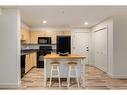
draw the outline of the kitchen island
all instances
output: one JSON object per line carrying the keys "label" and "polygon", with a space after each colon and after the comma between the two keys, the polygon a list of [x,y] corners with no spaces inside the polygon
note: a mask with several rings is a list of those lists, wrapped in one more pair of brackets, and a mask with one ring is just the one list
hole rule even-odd
{"label": "kitchen island", "polygon": [[85,62],[84,64],[85,60],[84,62],[85,57],[83,56],[78,55],[74,54],[70,54],[66,56],[61,56],[58,54],[46,54],[48,55],[44,56],[44,86],[46,86],[47,82],[47,78],[51,77],[50,76],[50,72],[51,68],[50,63],[54,61],[56,61],[60,63],[60,77],[63,78],[67,78],[68,70],[68,64],[67,63],[71,61],[71,62],[74,61],[72,62],[77,62],[78,63],[77,66],[78,72],[78,76],[81,80],[83,84],[82,84],[84,87],[84,76]]}

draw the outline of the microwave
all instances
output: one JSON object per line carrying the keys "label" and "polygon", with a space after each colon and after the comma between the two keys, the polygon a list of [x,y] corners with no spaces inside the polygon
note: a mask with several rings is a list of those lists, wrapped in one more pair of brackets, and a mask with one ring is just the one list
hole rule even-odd
{"label": "microwave", "polygon": [[38,44],[51,44],[51,37],[38,37]]}

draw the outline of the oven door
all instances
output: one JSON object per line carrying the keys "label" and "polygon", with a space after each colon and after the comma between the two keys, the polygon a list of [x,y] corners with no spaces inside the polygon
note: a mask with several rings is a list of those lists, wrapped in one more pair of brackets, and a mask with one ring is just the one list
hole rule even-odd
{"label": "oven door", "polygon": [[39,61],[44,61],[44,55],[40,55],[39,57]]}
{"label": "oven door", "polygon": [[44,68],[44,52],[42,52],[38,51],[37,54],[37,68]]}
{"label": "oven door", "polygon": [[44,56],[47,54],[51,54],[51,51],[42,51],[44,52],[40,51],[38,52],[37,53],[37,68],[44,68]]}

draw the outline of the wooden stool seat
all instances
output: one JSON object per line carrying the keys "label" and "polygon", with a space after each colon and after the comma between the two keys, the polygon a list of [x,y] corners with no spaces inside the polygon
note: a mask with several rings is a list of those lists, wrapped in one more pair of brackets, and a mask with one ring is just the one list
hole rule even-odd
{"label": "wooden stool seat", "polygon": [[76,66],[77,62],[68,62],[69,65],[74,64],[75,64]]}
{"label": "wooden stool seat", "polygon": [[70,68],[75,68],[77,64],[77,62],[68,62],[68,65],[72,67]]}
{"label": "wooden stool seat", "polygon": [[52,62],[49,64],[61,64],[58,62]]}

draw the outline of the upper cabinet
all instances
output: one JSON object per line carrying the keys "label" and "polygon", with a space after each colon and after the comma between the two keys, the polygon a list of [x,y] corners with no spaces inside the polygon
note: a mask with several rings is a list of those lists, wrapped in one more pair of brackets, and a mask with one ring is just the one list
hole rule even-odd
{"label": "upper cabinet", "polygon": [[51,37],[52,39],[52,44],[56,43],[56,33],[55,32],[47,31],[33,31],[31,32],[30,33],[30,37],[31,43],[33,43],[37,44],[38,42],[38,37]]}
{"label": "upper cabinet", "polygon": [[71,31],[60,31],[62,32],[57,32],[57,35],[60,36],[70,36],[71,35]]}
{"label": "upper cabinet", "polygon": [[49,29],[45,29],[43,30],[39,29],[35,29],[31,30],[33,29],[30,30],[30,29],[26,24],[22,23],[21,28],[21,39],[22,43],[29,44],[38,44],[38,37],[51,37],[52,43],[52,44],[56,44],[57,35],[58,36],[71,36],[71,31],[67,30],[60,30],[62,29],[57,30],[56,28],[56,30],[52,29],[54,30]]}
{"label": "upper cabinet", "polygon": [[37,44],[38,42],[38,37],[45,37],[46,35],[44,31],[31,31],[30,34],[30,42],[33,44]]}
{"label": "upper cabinet", "polygon": [[51,31],[47,31],[46,33],[46,37],[51,37],[52,41],[52,44],[56,44],[56,32]]}
{"label": "upper cabinet", "polygon": [[21,29],[21,40],[25,43],[37,44],[38,42],[38,37],[51,37],[52,39],[52,44],[56,44],[56,37],[59,36],[66,36],[71,35],[71,32],[69,31],[58,32],[46,31],[32,31],[30,32],[29,30],[22,28]]}
{"label": "upper cabinet", "polygon": [[25,43],[30,43],[30,33],[28,29],[22,28],[21,29],[21,40]]}
{"label": "upper cabinet", "polygon": [[51,37],[52,39],[52,44],[56,44],[56,36],[62,36],[71,35],[71,32],[69,31],[58,32],[52,31],[31,31],[30,34],[30,39],[31,43],[37,44],[38,42],[38,37]]}

